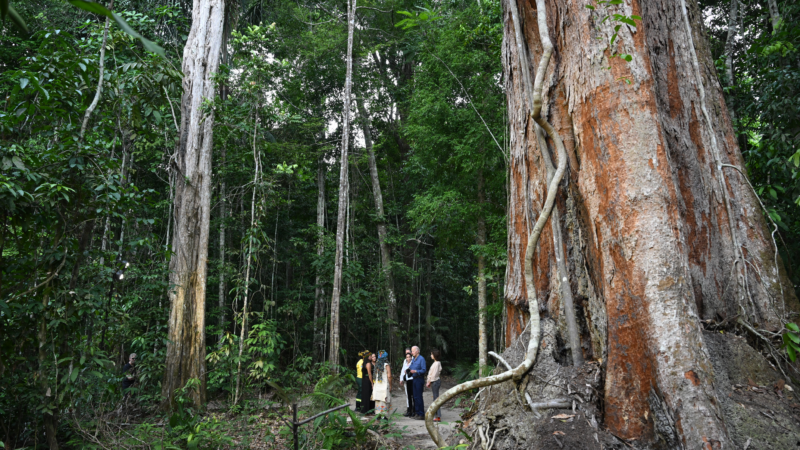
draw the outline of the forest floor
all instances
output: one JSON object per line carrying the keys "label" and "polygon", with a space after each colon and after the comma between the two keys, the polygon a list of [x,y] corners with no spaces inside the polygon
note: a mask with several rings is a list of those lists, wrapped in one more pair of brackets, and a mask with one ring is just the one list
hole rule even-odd
{"label": "forest floor", "polygon": [[[393,427],[391,431],[389,441],[395,448],[407,450],[436,448],[426,428],[424,420],[417,420],[401,416],[406,412],[406,396],[403,388],[395,388],[392,392],[392,403],[391,407],[394,414],[392,422]],[[453,435],[456,431],[457,421],[461,419],[462,408],[455,407],[455,398],[441,408],[442,421],[436,425],[439,429],[440,434],[446,439]],[[426,411],[433,401],[432,391],[426,387],[423,393],[423,400]],[[440,395],[448,389],[456,385],[455,381],[443,376]],[[355,409],[355,394],[350,399],[351,409]]]}

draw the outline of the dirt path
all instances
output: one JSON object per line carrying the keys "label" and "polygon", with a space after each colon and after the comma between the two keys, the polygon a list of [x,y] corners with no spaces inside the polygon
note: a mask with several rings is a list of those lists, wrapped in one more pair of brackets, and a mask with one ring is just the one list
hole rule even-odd
{"label": "dirt path", "polygon": [[[427,431],[424,420],[416,420],[401,416],[406,412],[406,399],[404,391],[395,388],[392,392],[392,411],[398,413],[393,417],[394,426],[403,436],[393,439],[405,449],[435,449],[436,447]],[[456,421],[460,419],[460,412],[444,406],[441,410],[442,422],[438,423],[439,431],[443,437],[448,438],[453,434]],[[426,388],[423,394],[423,399],[426,410],[433,401],[431,389]],[[355,409],[355,397],[350,397],[351,409]],[[443,385],[440,393],[451,387]]]}

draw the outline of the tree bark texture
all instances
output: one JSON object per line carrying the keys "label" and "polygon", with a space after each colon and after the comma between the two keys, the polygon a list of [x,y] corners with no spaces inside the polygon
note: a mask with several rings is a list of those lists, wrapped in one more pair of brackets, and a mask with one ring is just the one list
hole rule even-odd
{"label": "tree bark texture", "polygon": [[213,112],[203,107],[203,102],[216,96],[213,77],[219,66],[224,4],[222,0],[193,0],[192,26],[183,54],[183,94],[181,104],[181,123],[180,142],[176,157],[177,180],[175,188],[173,254],[170,260],[170,311],[166,366],[161,395],[172,401],[175,390],[184,386],[189,379],[200,379],[200,388],[191,393],[194,404],[200,406],[205,400],[206,369],[205,362],[205,302],[210,213]]}
{"label": "tree bark texture", "polygon": [[340,332],[339,313],[340,299],[341,295],[343,262],[349,193],[348,170],[349,162],[348,155],[350,132],[350,117],[352,82],[352,53],[355,18],[356,0],[348,0],[348,31],[346,65],[346,75],[343,104],[342,144],[340,166],[339,195],[337,221],[336,246],[331,306],[331,321],[329,351],[329,361],[335,372],[339,363]]}
{"label": "tree bark texture", "polygon": [[[317,268],[315,283],[314,324],[314,353],[315,361],[323,361],[325,358],[325,325],[319,323],[323,318],[325,307],[324,289],[322,285],[322,278],[321,269]],[[324,251],[325,206],[325,182],[326,168],[324,158],[320,158],[318,163],[317,182],[318,191],[317,200],[317,210],[316,208],[317,219],[316,223],[318,228],[317,253],[318,258],[322,258]]]}
{"label": "tree bark texture", "polygon": [[[675,420],[673,430],[687,448],[701,448],[705,443],[730,443],[713,387],[714,379],[699,321],[741,317],[765,329],[778,330],[788,310],[797,310],[797,301],[766,227],[758,200],[740,173],[724,165],[743,166],[696,2],[639,1],[592,11],[571,0],[546,0],[547,26],[556,50],[545,77],[543,114],[562,137],[567,148],[569,167],[557,203],[563,220],[558,222],[565,246],[565,257],[584,335],[592,341],[587,355],[606,363],[605,420],[611,432],[620,437],[655,443],[665,428],[655,421],[664,416],[657,405],[664,405]],[[525,96],[521,70],[534,72],[542,52],[534,4],[521,1],[519,8],[529,67],[521,67],[510,14],[504,16],[503,58],[511,133],[505,343],[510,343],[524,330],[528,316],[524,264],[527,236],[545,201],[547,176]],[[543,313],[561,322],[558,270],[551,225],[547,226],[533,258],[534,284]],[[623,25],[613,48],[608,46],[616,21],[602,21],[607,13],[642,16],[637,28]],[[632,54],[632,62],[609,57],[616,52]]]}
{"label": "tree bark texture", "polygon": [[[478,272],[477,277],[478,313],[479,336],[478,340],[479,360],[479,376],[483,376],[488,357],[487,351],[487,333],[486,320],[487,316],[486,291],[486,261],[483,253],[479,253],[477,259]],[[485,182],[482,168],[478,170],[478,206],[480,209],[477,218],[477,229],[476,244],[481,247],[481,252],[486,243],[486,223],[482,208],[485,202]]]}
{"label": "tree bark texture", "polygon": [[386,218],[384,212],[383,199],[371,133],[369,117],[361,99],[357,99],[357,104],[364,134],[366,148],[368,155],[368,161],[377,218],[377,228],[379,245],[387,299],[387,309],[389,321],[390,355],[397,355],[397,346],[398,334],[397,327],[398,321],[396,296],[391,265],[391,249],[386,240],[387,235]]}

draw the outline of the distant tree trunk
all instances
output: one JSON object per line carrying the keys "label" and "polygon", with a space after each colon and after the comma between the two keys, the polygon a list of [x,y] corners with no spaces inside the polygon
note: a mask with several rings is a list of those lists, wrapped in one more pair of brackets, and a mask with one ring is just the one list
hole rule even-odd
{"label": "distant tree trunk", "polygon": [[[533,74],[543,50],[538,27],[547,26],[557,55],[543,74],[545,90],[542,113],[564,138],[570,163],[559,203],[564,221],[565,260],[587,307],[582,309],[592,338],[593,354],[605,363],[604,423],[614,435],[644,444],[655,442],[664,431],[679,437],[691,449],[717,440],[725,448],[732,446],[713,386],[714,378],[699,320],[717,321],[736,317],[777,332],[789,310],[798,310],[795,294],[767,231],[759,203],[741,173],[729,166],[743,166],[703,29],[701,12],[694,1],[638,0],[610,7],[609,13],[642,16],[635,29],[623,25],[612,49],[608,48],[615,20],[602,21],[605,9],[590,10],[563,0],[517,2],[522,19],[523,50],[530,53],[530,64],[522,68],[512,20],[504,20],[503,62],[511,130],[508,229],[508,269],[506,281],[506,346],[522,333],[528,319],[527,288],[523,272],[530,219],[535,220],[543,205],[547,178],[522,82],[522,70]],[[533,257],[535,291],[551,297],[538,299],[552,317],[557,316],[558,269],[551,228],[548,224]],[[675,419],[670,429],[656,429],[652,417],[666,412]],[[615,52],[631,54],[632,62],[608,57]],[[534,20],[546,4],[546,21]]]}
{"label": "distant tree trunk", "polygon": [[[225,270],[226,240],[225,242],[226,224],[226,206],[227,202],[226,195],[226,184],[224,179],[221,181],[219,194],[220,198],[220,214],[219,237],[219,280],[218,307],[220,315],[219,320],[219,344],[222,345],[225,332],[226,318],[226,293]],[[221,164],[224,168],[226,161],[226,150],[223,145],[221,152]]]}
{"label": "distant tree trunk", "polygon": [[768,0],[768,5],[769,13],[774,34],[777,30],[781,21],[781,16],[778,9],[777,0]]}
{"label": "distant tree trunk", "polygon": [[47,443],[50,450],[58,450],[59,447],[57,439],[57,420],[54,413],[59,408],[53,408],[52,402],[56,401],[53,397],[58,394],[51,391],[48,381],[50,375],[46,369],[48,360],[47,349],[47,316],[46,312],[49,306],[49,300],[50,286],[46,284],[42,299],[42,312],[40,315],[38,335],[38,347],[39,371],[38,375],[40,384],[44,398],[44,406],[49,407],[51,412],[44,411],[43,418]]}
{"label": "distant tree trunk", "polygon": [[331,321],[329,355],[329,361],[334,371],[338,371],[340,340],[339,308],[341,292],[346,220],[349,192],[348,171],[349,161],[348,157],[350,126],[350,117],[352,82],[352,52],[355,17],[356,0],[348,0],[348,36],[347,43],[346,76],[343,103],[342,149],[340,164],[339,196],[337,222],[335,263],[331,305]]}
{"label": "distant tree trunk", "polygon": [[215,84],[213,78],[219,66],[224,4],[222,0],[194,0],[192,12],[192,27],[184,49],[183,64],[183,94],[181,104],[181,123],[180,142],[176,157],[177,180],[175,188],[173,254],[170,260],[170,313],[166,363],[162,394],[171,404],[175,390],[181,388],[191,379],[199,379],[200,387],[191,394],[192,402],[199,407],[204,403],[206,394],[205,337],[205,303],[211,191],[212,138],[214,119],[213,110],[207,110],[202,103],[215,97]]}
{"label": "distant tree trunk", "polygon": [[430,256],[426,261],[427,283],[427,287],[425,311],[425,345],[428,349],[432,347],[431,335],[432,329],[432,313],[431,309],[432,293],[432,269],[431,271],[432,262]]}
{"label": "distant tree trunk", "polygon": [[386,240],[387,235],[386,218],[384,212],[383,200],[376,160],[373,149],[373,143],[371,134],[369,117],[364,107],[362,99],[358,98],[357,104],[362,124],[367,152],[377,218],[377,226],[378,238],[381,256],[382,272],[383,270],[387,300],[387,306],[390,334],[389,355],[396,355],[397,347],[397,327],[398,321],[395,289],[391,265],[391,249]]}
{"label": "distant tree trunk", "polygon": [[[102,95],[104,79],[104,67],[105,53],[109,27],[109,18],[106,17],[105,21],[103,37],[100,51],[98,68],[99,70],[98,83],[93,100],[85,112],[80,132],[80,140],[83,141],[90,118],[99,102]],[[114,1],[112,0],[107,8],[112,11],[114,6]]]}
{"label": "distant tree trunk", "polygon": [[477,176],[478,188],[478,206],[477,231],[476,244],[480,247],[477,259],[478,270],[477,283],[479,330],[478,346],[479,354],[479,376],[483,377],[487,362],[488,357],[487,342],[487,333],[486,318],[487,314],[486,293],[486,264],[485,257],[483,253],[486,242],[486,224],[483,209],[485,201],[485,181],[482,167],[480,168]]}
{"label": "distant tree trunk", "polygon": [[242,325],[240,331],[239,347],[234,404],[235,405],[240,397],[241,387],[242,357],[247,330],[247,321],[251,267],[253,248],[253,235],[256,229],[255,204],[256,194],[259,186],[260,170],[260,159],[257,151],[256,142],[256,138],[258,126],[258,116],[256,116],[253,140],[254,171],[253,190],[251,199],[250,226],[247,232],[248,245],[246,259],[245,279],[243,289]]}
{"label": "distant tree trunk", "polygon": [[[731,0],[729,13],[727,37],[725,47],[725,81],[727,86],[730,87],[734,86],[733,61],[734,41],[738,31],[738,12],[739,0]],[[728,107],[731,118],[735,126],[735,112],[733,107],[729,103]]]}
{"label": "distant tree trunk", "polygon": [[[316,361],[323,361],[325,358],[325,328],[318,323],[322,320],[325,309],[325,299],[324,288],[322,285],[322,275],[321,270],[318,266],[316,275],[315,284],[314,323],[314,356]],[[325,187],[326,167],[324,159],[321,157],[318,162],[317,183],[318,190],[317,201],[317,220],[316,222],[318,231],[317,244],[317,254],[318,258],[322,258],[324,251],[325,204]]]}

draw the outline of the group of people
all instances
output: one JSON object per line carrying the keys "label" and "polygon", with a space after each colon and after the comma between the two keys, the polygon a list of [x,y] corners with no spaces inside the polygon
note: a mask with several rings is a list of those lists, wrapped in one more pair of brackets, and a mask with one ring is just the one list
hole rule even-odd
{"label": "group of people", "polygon": [[[356,365],[356,376],[359,390],[356,399],[356,409],[367,415],[375,413],[384,418],[390,414],[391,398],[391,367],[388,361],[388,354],[383,349],[376,354],[366,350],[358,354],[361,358]],[[425,411],[422,394],[425,386],[431,388],[434,400],[438,398],[441,381],[442,366],[440,361],[441,357],[439,350],[435,349],[431,351],[432,366],[428,369],[425,358],[421,356],[419,347],[414,346],[405,350],[405,358],[399,377],[399,382],[405,389],[407,408],[404,416],[419,420],[424,420]],[[438,410],[434,418],[435,422],[441,422],[441,414]]]}

